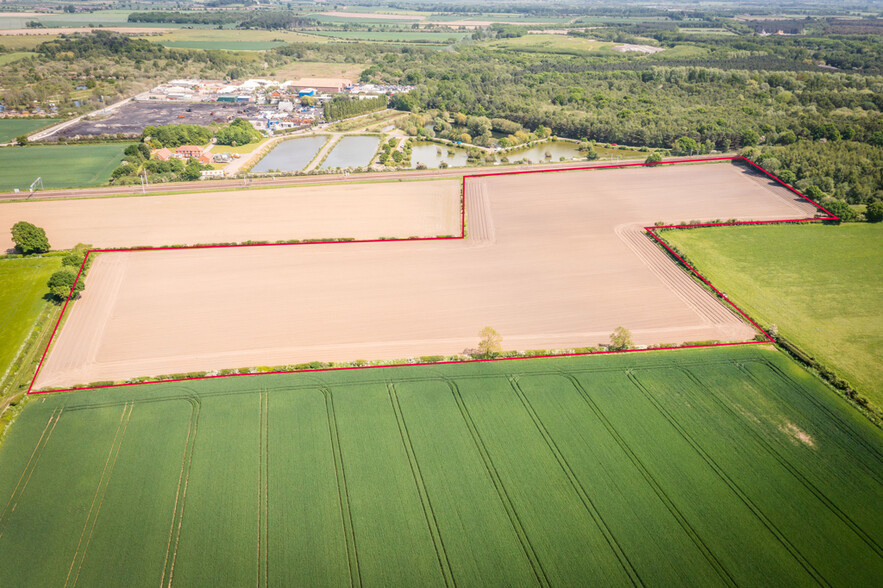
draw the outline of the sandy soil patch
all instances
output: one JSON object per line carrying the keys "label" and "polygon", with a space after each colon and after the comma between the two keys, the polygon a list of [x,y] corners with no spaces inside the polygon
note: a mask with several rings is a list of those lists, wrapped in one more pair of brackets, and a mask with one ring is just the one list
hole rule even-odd
{"label": "sandy soil patch", "polygon": [[455,354],[476,346],[479,330],[489,324],[502,334],[504,349],[548,349],[595,345],[607,341],[610,332],[620,324],[630,329],[637,344],[668,343],[710,339],[746,340],[755,332],[680,271],[640,233],[640,227],[657,221],[794,218],[813,213],[790,193],[740,166],[710,165],[561,172],[471,179],[466,186],[470,237],[466,240],[296,246],[103,254],[95,260],[83,298],[76,303],[38,379],[37,388],[190,371],[323,360],[392,359],[435,354]]}
{"label": "sandy soil patch", "polygon": [[[331,238],[429,237],[460,234],[460,182],[452,180],[376,183],[228,191],[175,195],[8,203],[0,204],[0,228],[24,220],[44,228],[54,249],[66,249],[83,242],[99,248],[233,242]],[[12,248],[11,234],[0,233],[0,248]]]}

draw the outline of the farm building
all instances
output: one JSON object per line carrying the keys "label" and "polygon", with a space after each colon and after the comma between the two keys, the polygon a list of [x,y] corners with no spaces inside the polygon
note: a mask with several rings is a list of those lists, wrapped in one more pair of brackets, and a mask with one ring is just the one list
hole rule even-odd
{"label": "farm building", "polygon": [[203,150],[201,147],[192,145],[182,145],[177,148],[175,152],[178,156],[185,158],[200,158],[203,154]]}
{"label": "farm building", "polygon": [[338,78],[320,78],[306,77],[283,84],[298,89],[313,89],[316,91],[324,93],[343,93],[347,87],[352,86],[352,81],[348,79]]}
{"label": "farm building", "polygon": [[161,161],[167,161],[171,158],[172,154],[171,150],[167,148],[162,148],[157,150],[153,152],[153,157]]}

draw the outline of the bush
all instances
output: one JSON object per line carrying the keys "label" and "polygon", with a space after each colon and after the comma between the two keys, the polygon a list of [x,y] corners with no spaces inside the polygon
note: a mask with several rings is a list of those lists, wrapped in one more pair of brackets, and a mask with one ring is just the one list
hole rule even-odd
{"label": "bush", "polygon": [[15,249],[19,252],[25,255],[48,252],[50,248],[49,242],[44,230],[28,222],[21,221],[15,224],[11,229],[12,239],[15,244]]}
{"label": "bush", "polygon": [[662,157],[661,153],[657,152],[653,152],[651,155],[646,158],[645,163],[648,164],[652,164],[661,162],[663,158]]}
{"label": "bush", "polygon": [[72,297],[76,297],[80,292],[84,290],[84,283],[83,279],[77,280],[78,272],[69,267],[65,267],[60,270],[52,274],[47,283],[51,293],[55,297],[60,300],[66,300],[68,296],[71,292],[71,288],[75,285]]}
{"label": "bush", "polygon": [[236,119],[229,125],[221,129],[216,135],[217,143],[223,145],[242,145],[257,141],[259,141],[262,137],[261,133],[250,123],[242,119]]}
{"label": "bush", "polygon": [[843,222],[850,222],[858,220],[858,214],[846,203],[839,200],[828,203],[824,203],[824,207]]}
{"label": "bush", "polygon": [[883,221],[883,201],[877,201],[868,205],[866,211],[865,215],[868,222],[879,222]]}

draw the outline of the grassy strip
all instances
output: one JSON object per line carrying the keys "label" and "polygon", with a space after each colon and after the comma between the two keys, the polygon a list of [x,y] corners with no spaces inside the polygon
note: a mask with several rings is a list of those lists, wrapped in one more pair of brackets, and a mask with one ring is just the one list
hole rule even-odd
{"label": "grassy strip", "polygon": [[[186,372],[129,378],[124,380],[106,380],[68,386],[63,390],[75,390],[102,387],[164,382],[236,375],[249,375],[279,373],[292,373],[319,370],[333,370],[357,368],[459,363],[492,360],[498,360],[579,356],[593,354],[618,353],[625,351],[644,351],[689,348],[740,342],[729,342],[717,340],[705,340],[701,341],[685,341],[680,344],[670,343],[655,344],[644,347],[634,347],[627,350],[612,350],[608,347],[581,347],[571,348],[503,351],[486,355],[476,350],[468,354],[446,355],[433,355],[387,360],[367,360],[361,359],[337,362],[316,361],[270,366],[259,366],[203,371]],[[52,392],[55,388],[43,387],[34,392]],[[394,238],[380,238],[385,240]]]}

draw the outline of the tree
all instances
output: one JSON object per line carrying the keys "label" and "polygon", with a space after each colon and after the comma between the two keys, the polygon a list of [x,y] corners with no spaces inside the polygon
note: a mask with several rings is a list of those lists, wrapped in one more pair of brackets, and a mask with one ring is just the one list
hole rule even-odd
{"label": "tree", "polygon": [[15,139],[16,143],[20,146],[24,146],[28,144],[29,143],[28,136],[26,135],[21,135]]}
{"label": "tree", "polygon": [[662,154],[658,151],[650,154],[645,161],[646,164],[653,164],[658,163],[662,161]]}
{"label": "tree", "polygon": [[632,349],[634,346],[632,339],[631,332],[627,329],[619,325],[610,336],[610,350],[623,350]]}
{"label": "tree", "polygon": [[489,358],[494,356],[501,351],[502,336],[491,327],[487,326],[480,331],[479,335],[481,339],[479,343],[479,350],[481,356]]}
{"label": "tree", "polygon": [[846,202],[839,200],[835,200],[824,204],[824,207],[843,222],[853,222],[858,220],[858,215]]}
{"label": "tree", "polygon": [[866,211],[865,215],[868,222],[879,222],[883,221],[883,201],[877,201],[868,205]]}
{"label": "tree", "polygon": [[11,229],[12,237],[16,250],[23,254],[27,255],[37,253],[44,253],[49,251],[50,245],[44,229],[27,222],[22,221],[15,224]]}
{"label": "tree", "polygon": [[689,154],[694,151],[698,151],[699,147],[696,141],[691,138],[686,136],[682,136],[675,142],[674,146],[674,150],[679,154]]}
{"label": "tree", "polygon": [[71,293],[71,288],[74,287],[73,293],[72,297],[76,297],[80,292],[84,290],[84,282],[82,278],[77,281],[78,272],[72,268],[65,267],[51,275],[47,283],[51,293],[55,297],[60,300],[66,300]]}

